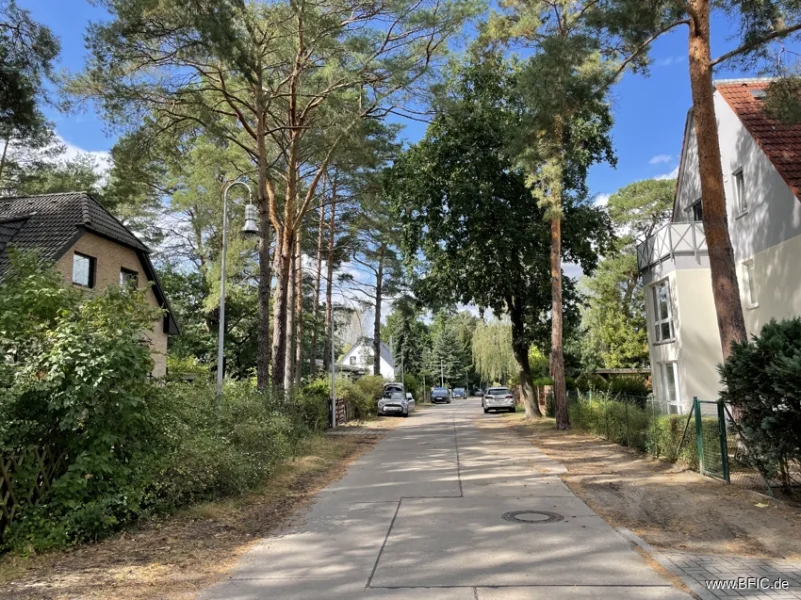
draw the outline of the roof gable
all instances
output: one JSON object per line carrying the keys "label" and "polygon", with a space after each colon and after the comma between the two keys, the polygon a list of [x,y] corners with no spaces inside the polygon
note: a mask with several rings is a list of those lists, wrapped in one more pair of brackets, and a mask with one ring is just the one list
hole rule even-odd
{"label": "roof gable", "polygon": [[772,81],[764,79],[754,79],[752,80],[726,81],[716,82],[716,90],[726,102],[790,188],[797,198],[801,198],[801,124],[787,124],[770,117],[764,112],[763,101],[752,93],[756,91],[758,96],[768,88]]}
{"label": "roof gable", "polygon": [[8,268],[7,247],[11,245],[22,251],[37,251],[44,260],[56,261],[84,231],[89,231],[141,252],[149,253],[149,249],[137,239],[135,235],[88,194],[84,192],[64,193],[22,197],[0,198],[0,243],[0,276]]}

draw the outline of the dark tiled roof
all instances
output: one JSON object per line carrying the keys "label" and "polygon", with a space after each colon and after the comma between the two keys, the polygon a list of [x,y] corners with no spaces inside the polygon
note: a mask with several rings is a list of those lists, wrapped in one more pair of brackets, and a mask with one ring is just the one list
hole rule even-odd
{"label": "dark tiled roof", "polygon": [[36,250],[45,260],[56,260],[77,238],[84,231],[90,231],[147,254],[150,250],[132,233],[89,195],[83,192],[72,192],[24,197],[0,198],[0,276],[8,266],[6,249],[9,245],[21,250]]}
{"label": "dark tiled roof", "polygon": [[762,100],[754,96],[751,92],[766,90],[770,84],[769,80],[760,79],[716,83],[716,88],[742,122],[746,129],[769,159],[796,196],[801,199],[801,125],[784,124],[766,115],[763,109]]}

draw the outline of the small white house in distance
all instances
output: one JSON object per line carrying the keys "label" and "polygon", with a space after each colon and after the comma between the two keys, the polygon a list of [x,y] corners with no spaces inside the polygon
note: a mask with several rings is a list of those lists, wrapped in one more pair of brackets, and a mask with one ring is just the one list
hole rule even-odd
{"label": "small white house in distance", "polygon": [[[765,114],[763,105],[768,79],[716,81],[714,99],[720,145],[729,227],[748,336],[757,334],[771,318],[781,319],[801,315],[801,146],[801,126],[781,124]],[[691,110],[686,123],[671,222],[637,246],[638,269],[644,281],[650,357],[655,395],[674,412],[688,412],[694,398],[716,400],[721,381],[716,367],[723,361],[713,297],[706,240],[702,220],[703,211],[693,117]]]}
{"label": "small white house in distance", "polygon": [[[362,370],[367,374],[372,374],[374,358],[373,340],[368,338],[362,338],[348,350],[342,358],[338,361],[341,365]],[[381,342],[380,363],[380,372],[382,377],[389,381],[395,381],[394,363],[390,348],[383,342]]]}

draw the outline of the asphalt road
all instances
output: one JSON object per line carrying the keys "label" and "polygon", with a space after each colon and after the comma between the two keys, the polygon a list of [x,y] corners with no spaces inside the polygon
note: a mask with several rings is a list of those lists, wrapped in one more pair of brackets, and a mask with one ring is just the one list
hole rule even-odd
{"label": "asphalt road", "polygon": [[620,600],[676,600],[688,598],[651,569],[620,535],[568,489],[558,477],[561,465],[504,429],[482,429],[475,426],[474,420],[499,418],[495,414],[484,415],[477,397],[416,411],[352,466],[347,475],[319,493],[310,509],[281,532],[260,542],[242,560],[231,577],[201,594],[200,600],[290,600],[401,599],[424,600]]}

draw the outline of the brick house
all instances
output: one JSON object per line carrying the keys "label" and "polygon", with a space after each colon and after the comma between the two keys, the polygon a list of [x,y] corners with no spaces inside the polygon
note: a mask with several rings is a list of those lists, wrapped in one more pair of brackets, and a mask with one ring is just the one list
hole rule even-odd
{"label": "brick house", "polygon": [[135,284],[140,287],[153,283],[146,295],[152,305],[168,310],[163,319],[156,323],[148,336],[154,362],[153,377],[160,377],[166,375],[167,336],[177,334],[179,330],[150,259],[150,251],[134,234],[86,192],[72,192],[25,197],[0,198],[0,279],[9,266],[7,249],[13,247],[21,251],[36,251],[44,259],[52,262],[56,270],[63,275],[65,284],[83,289],[90,293],[94,290],[102,290],[110,285]]}

